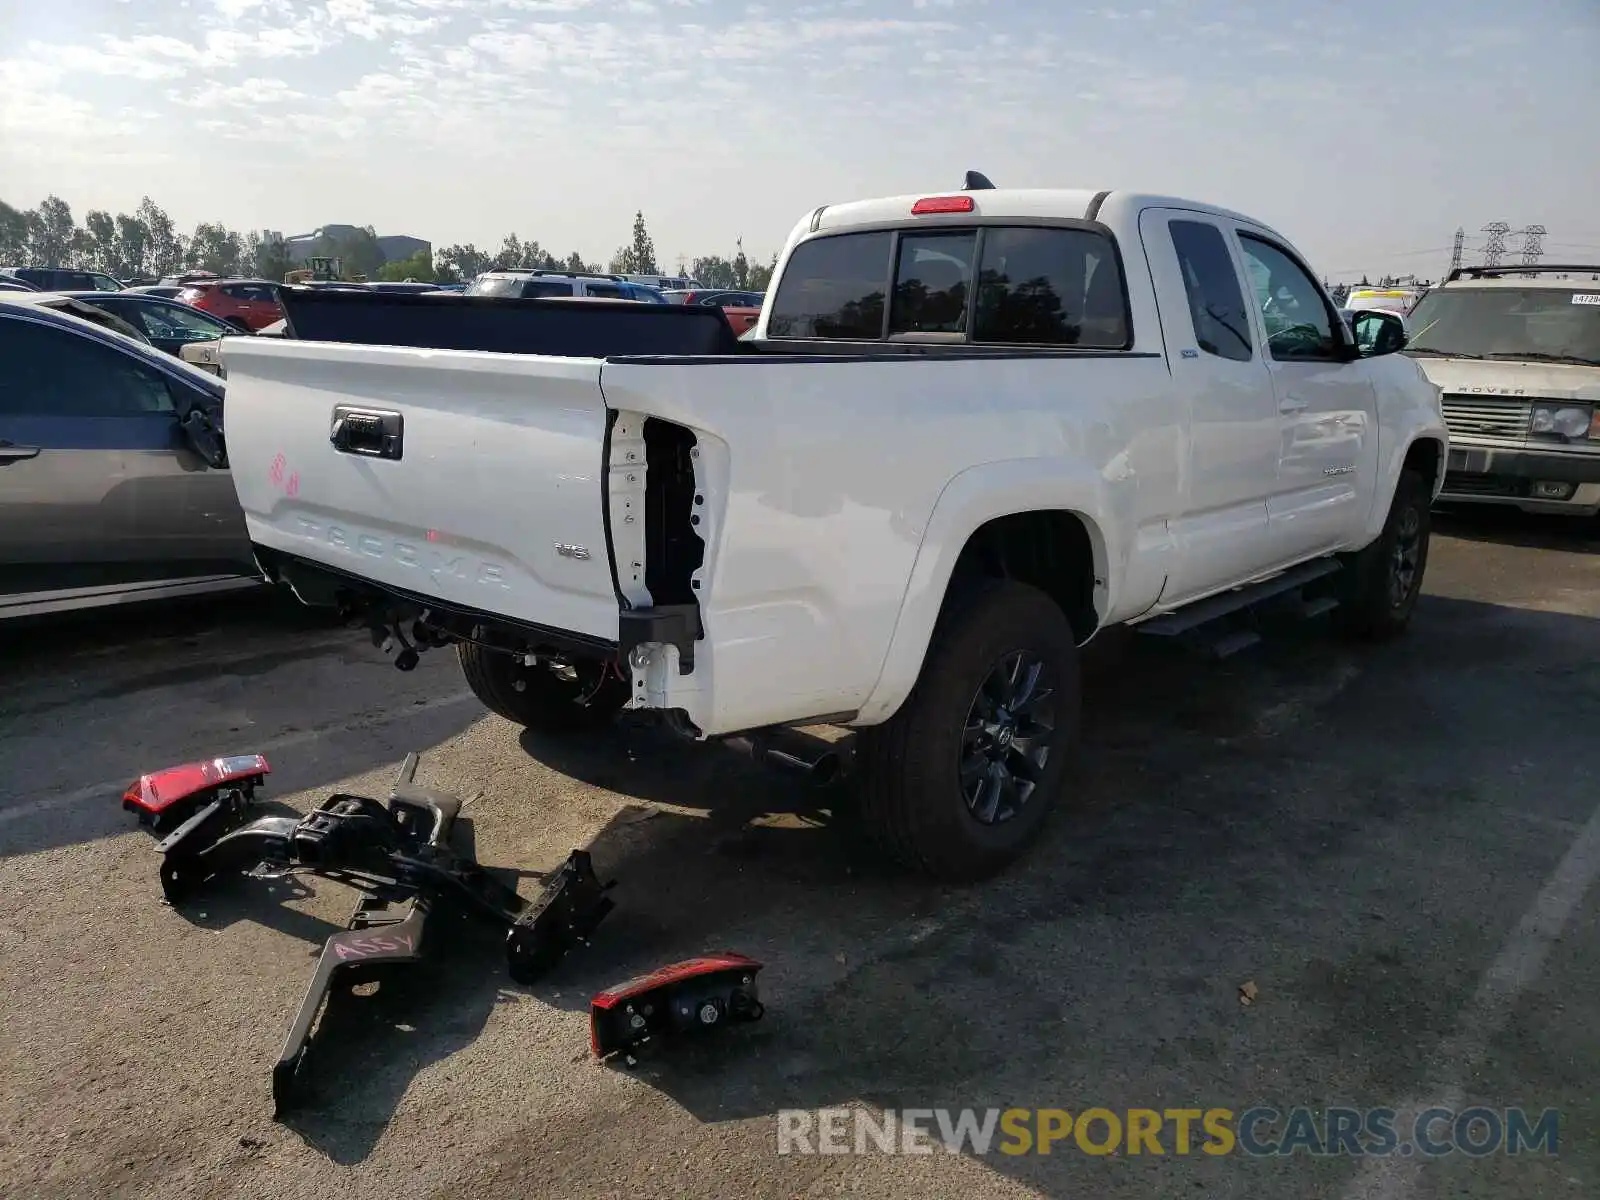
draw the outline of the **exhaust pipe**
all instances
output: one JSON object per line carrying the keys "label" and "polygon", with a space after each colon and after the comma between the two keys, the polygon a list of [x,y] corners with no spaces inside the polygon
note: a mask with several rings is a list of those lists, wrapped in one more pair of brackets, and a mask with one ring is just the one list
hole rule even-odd
{"label": "exhaust pipe", "polygon": [[843,772],[843,763],[840,755],[830,743],[786,729],[764,731],[728,740],[745,744],[753,761],[759,764],[802,775],[815,786],[826,786],[838,780]]}

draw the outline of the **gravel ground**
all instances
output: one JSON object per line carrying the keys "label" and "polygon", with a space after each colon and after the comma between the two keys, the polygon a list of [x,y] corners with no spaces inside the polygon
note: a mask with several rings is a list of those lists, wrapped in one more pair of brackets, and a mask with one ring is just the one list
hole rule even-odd
{"label": "gravel ground", "polygon": [[[103,617],[0,633],[0,1079],[0,1194],[7,1196],[314,1197],[887,1196],[1592,1196],[1600,1193],[1600,888],[1596,767],[1584,739],[1600,712],[1600,540],[1569,524],[1477,516],[1442,521],[1412,636],[1382,650],[1351,650],[1312,626],[1215,665],[1149,639],[1105,638],[1091,656],[1085,765],[1043,845],[1008,875],[979,889],[941,889],[889,872],[850,835],[848,784],[822,789],[753,767],[727,747],[689,747],[648,729],[548,744],[482,712],[446,652],[401,675],[356,635],[266,596],[134,620]],[[332,884],[228,883],[180,912],[162,904],[151,840],[117,806],[121,788],[143,769],[207,754],[264,750],[274,761],[268,797],[304,809],[335,788],[382,796],[406,750],[424,751],[420,780],[463,794],[481,861],[535,874],[587,844],[619,903],[594,943],[533,989],[509,984],[495,934],[464,922],[445,928],[428,963],[331,1007],[316,1047],[309,1104],[280,1125],[270,1117],[269,1072],[322,940],[348,917],[352,894]],[[1088,1156],[1068,1139],[1047,1155],[777,1155],[776,1112],[827,1106],[1082,1109],[1426,1106],[1561,1109],[1560,1153],[1473,1160],[1181,1154]],[[762,958],[766,1020],[618,1071],[587,1057],[587,998],[601,986],[656,964],[722,946]]]}

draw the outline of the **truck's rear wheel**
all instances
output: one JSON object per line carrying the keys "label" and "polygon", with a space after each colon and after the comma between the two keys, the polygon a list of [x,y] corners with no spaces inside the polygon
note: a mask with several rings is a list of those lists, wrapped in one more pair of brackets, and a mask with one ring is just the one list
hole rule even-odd
{"label": "truck's rear wheel", "polygon": [[1378,539],[1361,551],[1347,557],[1344,569],[1333,578],[1340,604],[1333,612],[1334,625],[1342,632],[1362,639],[1381,640],[1396,636],[1406,630],[1420,593],[1427,561],[1431,529],[1430,517],[1432,494],[1427,479],[1414,470],[1401,471],[1384,528]]}
{"label": "truck's rear wheel", "polygon": [[471,690],[491,711],[527,728],[544,731],[566,731],[602,725],[611,720],[628,699],[628,685],[603,663],[545,664],[526,665],[520,657],[464,641],[456,647],[462,671]]}
{"label": "truck's rear wheel", "polygon": [[1040,590],[1007,580],[985,580],[952,598],[936,627],[918,683],[900,710],[886,724],[861,730],[856,748],[864,819],[873,836],[902,864],[952,883],[990,876],[1018,857],[1035,838],[1058,799],[1065,771],[1077,748],[1080,707],[1078,654],[1072,630],[1060,608]]}

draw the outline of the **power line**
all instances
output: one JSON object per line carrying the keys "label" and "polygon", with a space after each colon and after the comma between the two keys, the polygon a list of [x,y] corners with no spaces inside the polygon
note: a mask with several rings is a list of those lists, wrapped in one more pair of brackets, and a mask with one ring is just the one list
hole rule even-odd
{"label": "power line", "polygon": [[1461,267],[1465,234],[1464,227],[1457,227],[1454,237],[1449,271],[1453,272]]}

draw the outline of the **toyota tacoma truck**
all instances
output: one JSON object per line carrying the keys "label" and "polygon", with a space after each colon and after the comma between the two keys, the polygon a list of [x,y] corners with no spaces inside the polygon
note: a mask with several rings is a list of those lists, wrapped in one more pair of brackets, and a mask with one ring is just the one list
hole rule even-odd
{"label": "toyota tacoma truck", "polygon": [[996,189],[974,174],[960,191],[820,206],[794,226],[755,329],[738,339],[714,307],[314,292],[285,297],[290,337],[226,339],[227,425],[235,482],[262,571],[309,602],[364,612],[408,667],[421,649],[453,644],[469,686],[494,713],[547,732],[608,721],[621,709],[648,710],[697,741],[827,724],[851,728],[862,814],[884,847],[913,868],[953,881],[996,872],[1032,842],[1066,786],[1079,732],[1081,648],[1113,625],[1176,635],[1276,593],[1369,638],[1396,635],[1410,621],[1427,561],[1430,511],[1449,451],[1438,391],[1409,356],[1394,313],[1341,315],[1291,242],[1261,222],[1208,204],[1118,191]]}
{"label": "toyota tacoma truck", "polygon": [[1527,511],[1593,517],[1600,512],[1600,265],[1521,265],[1460,268],[1420,299],[1407,318],[1412,332],[1407,351],[1440,388],[1451,441],[1441,499],[1449,502],[1511,506]]}

